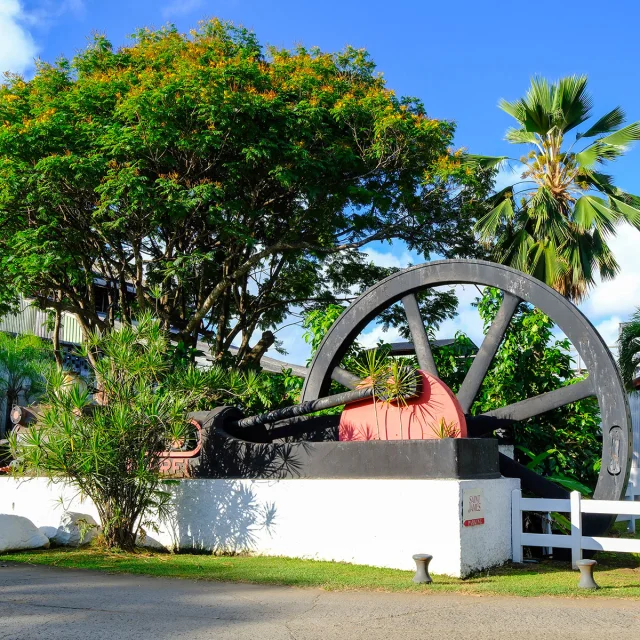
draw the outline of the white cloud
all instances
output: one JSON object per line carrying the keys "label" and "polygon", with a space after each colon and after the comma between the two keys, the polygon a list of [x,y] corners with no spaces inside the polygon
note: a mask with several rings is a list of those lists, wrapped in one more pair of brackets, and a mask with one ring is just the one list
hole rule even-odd
{"label": "white cloud", "polygon": [[[285,321],[283,325],[289,325],[275,332],[277,340],[282,341],[283,348],[287,351],[287,355],[282,355],[272,348],[265,354],[268,356],[289,363],[305,366],[307,361],[311,354],[311,348],[309,344],[305,342],[303,335],[305,330],[298,324],[289,324],[296,319],[290,316]],[[252,345],[260,338],[261,332],[257,330],[252,337],[250,343]]]}
{"label": "white cloud", "polygon": [[39,0],[36,5],[29,9],[24,15],[24,23],[43,29],[49,28],[56,20],[65,15],[70,14],[76,17],[82,16],[85,11],[85,7],[84,0]]}
{"label": "white cloud", "polygon": [[358,338],[358,343],[366,349],[375,348],[381,340],[386,343],[392,343],[405,341],[396,328],[390,327],[385,333],[381,325],[375,325],[373,328],[366,332],[361,334]]}
{"label": "white cloud", "polygon": [[495,185],[494,187],[496,192],[497,192],[521,180],[521,177],[524,170],[524,165],[520,163],[510,163],[505,165],[501,168],[496,176]]}
{"label": "white cloud", "polygon": [[69,14],[79,16],[83,14],[85,9],[84,0],[40,0],[27,11],[22,0],[0,0],[0,73],[7,71],[24,75],[34,68],[34,61],[39,51],[31,32],[31,28],[44,29],[50,27],[52,23],[64,15]]}
{"label": "white cloud", "polygon": [[615,315],[625,318],[633,313],[640,304],[640,232],[629,225],[618,226],[618,233],[616,237],[611,239],[608,243],[621,268],[619,275],[613,280],[598,283],[586,301],[581,306],[581,310],[594,322]]}
{"label": "white cloud", "polygon": [[24,25],[28,21],[20,2],[16,0],[0,0],[0,72],[9,71],[21,74],[33,66],[34,59],[37,54],[37,47],[30,33]]}
{"label": "white cloud", "polygon": [[414,256],[405,248],[400,251],[383,252],[370,247],[363,250],[362,251],[370,262],[374,263],[377,266],[387,268],[391,267],[400,268],[405,268],[411,264],[416,264],[416,256]]}
{"label": "white cloud", "polygon": [[454,318],[443,322],[436,333],[437,338],[442,339],[453,338],[457,332],[464,332],[475,344],[479,346],[484,338],[483,325],[479,312],[472,304],[481,295],[479,290],[474,285],[458,285],[453,288],[458,298],[458,315]]}
{"label": "white cloud", "polygon": [[620,323],[623,321],[619,316],[615,315],[599,323],[595,327],[602,337],[608,347],[615,347],[619,336]]}
{"label": "white cloud", "polygon": [[203,6],[203,0],[174,0],[162,8],[161,13],[164,18],[168,18],[176,16],[180,16],[188,14]]}

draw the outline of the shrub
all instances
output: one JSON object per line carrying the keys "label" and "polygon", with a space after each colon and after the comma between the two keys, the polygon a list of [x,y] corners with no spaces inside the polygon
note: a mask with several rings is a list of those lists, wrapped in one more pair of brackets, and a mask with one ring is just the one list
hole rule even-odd
{"label": "shrub", "polygon": [[159,472],[161,453],[188,436],[187,412],[197,404],[203,393],[202,375],[192,368],[176,372],[172,367],[168,338],[158,322],[146,316],[135,327],[127,326],[102,336],[94,334],[84,349],[92,352],[90,387],[78,382],[69,383],[64,371],[56,369],[48,376],[43,413],[36,423],[21,436],[10,437],[11,450],[23,472],[49,476],[54,482],[69,482],[82,495],[91,498],[98,510],[107,546],[132,550],[140,527],[153,529],[157,519],[167,515],[170,495],[161,485],[164,481]]}

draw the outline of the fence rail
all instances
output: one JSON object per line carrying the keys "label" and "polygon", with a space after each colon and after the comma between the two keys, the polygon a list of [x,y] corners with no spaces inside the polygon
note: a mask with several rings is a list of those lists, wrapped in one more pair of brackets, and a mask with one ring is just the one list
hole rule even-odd
{"label": "fence rail", "polygon": [[[513,490],[512,495],[512,550],[514,562],[522,562],[523,556],[522,546],[532,546],[566,548],[571,549],[573,568],[577,568],[577,562],[582,559],[582,550],[606,551],[640,553],[640,540],[603,537],[582,536],[582,513],[640,516],[640,502],[600,500],[583,500],[579,492],[572,492],[569,499],[523,498],[520,490]],[[531,511],[570,513],[571,531],[569,535],[543,533],[523,533],[522,514]]]}

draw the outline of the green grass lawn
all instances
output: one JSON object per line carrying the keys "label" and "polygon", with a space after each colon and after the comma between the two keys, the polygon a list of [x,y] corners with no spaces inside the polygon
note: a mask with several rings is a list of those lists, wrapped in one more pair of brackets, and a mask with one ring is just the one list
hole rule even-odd
{"label": "green grass lawn", "polygon": [[0,560],[82,569],[89,569],[119,573],[205,580],[284,585],[302,587],[317,587],[329,590],[346,590],[350,589],[486,595],[610,597],[640,598],[640,557],[629,554],[599,554],[596,579],[602,589],[592,592],[577,589],[578,573],[571,570],[568,564],[548,561],[520,566],[507,566],[487,571],[465,580],[435,575],[433,585],[416,585],[411,582],[412,572],[341,563],[258,556],[222,556],[160,553],[144,550],[134,553],[114,553],[95,548],[86,548],[77,550],[59,548],[55,549],[12,553],[0,555]]}

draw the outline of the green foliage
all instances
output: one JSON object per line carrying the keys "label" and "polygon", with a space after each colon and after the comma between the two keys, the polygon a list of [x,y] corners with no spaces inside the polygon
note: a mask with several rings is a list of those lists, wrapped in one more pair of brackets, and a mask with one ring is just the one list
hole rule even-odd
{"label": "green foliage", "polygon": [[508,160],[514,160],[524,165],[520,181],[492,196],[489,202],[491,210],[479,219],[476,228],[485,244],[490,246],[495,260],[534,275],[572,300],[581,301],[595,283],[596,273],[603,280],[614,278],[620,269],[607,243],[621,221],[640,229],[640,199],[615,187],[612,176],[599,171],[601,166],[623,155],[632,141],[640,140],[640,121],[623,127],[626,117],[620,106],[614,109],[566,144],[566,135],[591,117],[592,99],[588,93],[586,76],[570,76],[550,84],[543,78],[533,78],[527,96],[514,102],[501,101],[500,108],[517,120],[517,128],[508,130],[506,138],[511,143],[528,145],[528,151],[521,158],[466,156],[466,165],[470,167],[496,167]]}
{"label": "green foliage", "polygon": [[302,325],[305,330],[303,337],[306,343],[310,345],[311,349],[311,355],[308,364],[310,362],[327,332],[345,310],[345,307],[337,304],[330,304],[324,308],[312,310],[305,314]]}
{"label": "green foliage", "polygon": [[92,364],[94,401],[88,388],[80,382],[70,382],[65,372],[54,367],[48,375],[44,410],[38,421],[23,434],[11,434],[10,446],[19,470],[29,474],[46,475],[54,481],[68,481],[83,495],[90,497],[97,507],[108,547],[133,549],[138,530],[153,528],[156,516],[166,515],[169,507],[169,494],[161,489],[160,454],[188,437],[186,413],[197,405],[203,394],[203,382],[193,370],[181,373],[172,370],[167,337],[156,320],[144,315],[136,327],[127,326],[102,336],[93,333],[85,349],[93,353]]}
{"label": "green foliage", "polygon": [[[537,309],[522,303],[513,318],[500,348],[472,408],[472,413],[476,414],[500,407],[582,380],[573,370],[569,340],[553,338],[554,325],[550,318]],[[567,487],[574,481],[591,488],[595,486],[600,468],[601,444],[599,407],[595,398],[588,398],[514,425],[514,438],[520,452],[520,461],[526,464],[531,460],[529,454],[533,454],[534,470]],[[498,290],[487,288],[477,307],[487,329],[493,320],[501,303],[501,295]]]}
{"label": "green foliage", "polygon": [[0,332],[0,400],[3,395],[6,400],[5,425],[7,429],[11,426],[9,416],[12,406],[18,402],[23,396],[28,403],[34,400],[44,391],[44,375],[53,362],[53,351],[48,343],[33,335],[27,335],[13,336]]}
{"label": "green foliage", "polygon": [[[132,41],[118,50],[102,35],[73,59],[40,64],[31,80],[11,75],[0,89],[0,265],[0,311],[20,293],[35,299],[42,308],[75,312],[86,330],[106,329],[148,310],[179,332],[187,353],[201,335],[212,341],[214,354],[222,358],[232,344],[239,344],[238,363],[253,365],[274,339],[268,332],[293,309],[312,309],[343,301],[390,271],[373,266],[359,249],[371,242],[399,239],[423,255],[471,255],[478,251],[470,226],[490,185],[489,173],[467,171],[450,151],[455,127],[450,122],[430,118],[419,99],[398,97],[386,85],[366,51],[350,48],[334,53],[300,47],[293,49],[263,48],[253,32],[213,19],[188,35],[171,28],[138,30]],[[107,280],[106,303],[92,293],[95,273]],[[259,352],[253,353],[249,340],[256,330],[264,332]]]}
{"label": "green foliage", "polygon": [[251,370],[245,372],[234,369],[230,369],[223,372],[220,382],[216,385],[209,388],[216,391],[215,396],[208,396],[206,401],[209,407],[218,404],[233,404],[239,406],[246,415],[254,415],[268,411],[296,404],[299,400],[303,379],[293,375],[291,370],[285,370],[281,373],[277,374]]}
{"label": "green foliage", "polygon": [[453,421],[447,422],[443,416],[437,424],[431,426],[431,430],[438,439],[453,438],[460,436],[460,429],[457,423]]}
{"label": "green foliage", "polygon": [[623,324],[618,342],[618,361],[623,380],[628,390],[633,391],[638,390],[634,387],[633,382],[637,377],[637,371],[640,366],[640,307],[632,316],[629,321]]}
{"label": "green foliage", "polygon": [[475,353],[476,349],[470,338],[461,332],[457,332],[455,336],[452,344],[439,346],[432,349],[434,360],[439,376],[449,387],[455,393],[457,393],[472,363],[472,358]]}

